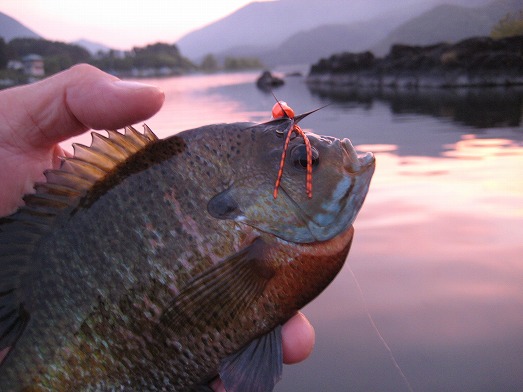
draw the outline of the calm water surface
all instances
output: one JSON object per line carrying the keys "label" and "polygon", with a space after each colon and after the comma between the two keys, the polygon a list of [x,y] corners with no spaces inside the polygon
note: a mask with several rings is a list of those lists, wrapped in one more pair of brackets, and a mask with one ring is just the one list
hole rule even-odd
{"label": "calm water surface", "polygon": [[[349,138],[364,151],[375,151],[377,168],[367,200],[355,224],[356,234],[347,265],[329,288],[304,310],[316,328],[318,341],[310,359],[302,364],[284,367],[284,378],[277,388],[280,392],[303,391],[409,391],[367,318],[367,308],[415,391],[523,391],[523,90],[454,90],[402,93],[393,92],[345,91],[332,92],[310,91],[300,78],[288,78],[285,86],[274,91],[279,98],[285,100],[299,113],[327,104],[331,104],[303,121],[302,126],[318,133]],[[147,123],[162,137],[181,130],[215,122],[266,121],[274,101],[271,95],[255,89],[255,74],[194,76],[146,81],[163,87],[167,97],[164,109]],[[354,272],[362,289],[363,301],[349,269]]]}

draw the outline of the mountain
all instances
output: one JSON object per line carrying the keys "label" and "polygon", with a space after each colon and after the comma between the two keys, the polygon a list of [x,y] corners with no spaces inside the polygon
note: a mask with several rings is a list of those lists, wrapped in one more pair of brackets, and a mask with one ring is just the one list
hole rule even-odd
{"label": "mountain", "polygon": [[[285,64],[309,64],[316,61],[320,57],[325,57],[337,52],[346,51],[356,52],[365,50],[380,40],[387,32],[392,30],[403,21],[403,17],[399,18],[390,17],[385,19],[376,19],[366,22],[359,22],[351,24],[332,24],[324,25],[308,30],[295,33],[276,47],[268,50],[262,50],[251,54],[257,56],[264,64],[271,66]],[[244,55],[242,48],[235,48],[237,53],[233,50],[228,51],[227,55]],[[224,54],[218,54],[217,59],[221,58]],[[374,29],[376,25],[380,25],[380,29]]]}
{"label": "mountain", "polygon": [[287,39],[276,48],[260,55],[261,60],[266,64],[270,65],[287,64],[301,64],[314,62],[320,57],[324,57],[336,52],[345,51],[359,51],[363,50],[371,44],[375,42],[375,36],[366,34],[368,29],[366,24],[360,24],[342,25],[336,24],[334,25],[323,25],[307,31],[298,32]]}
{"label": "mountain", "polygon": [[7,42],[15,38],[41,38],[41,36],[36,33],[19,22],[13,18],[1,12],[0,13],[0,36]]}
{"label": "mountain", "polygon": [[[304,33],[303,40],[294,41],[299,50],[313,53],[319,46],[308,48],[306,36],[313,37],[315,33],[328,37],[318,41],[334,43],[343,42],[335,33],[340,33],[351,41],[349,34],[352,30],[360,36],[363,41],[367,40],[366,36],[382,35],[373,42],[367,41],[371,44],[375,44],[394,28],[446,1],[451,1],[457,5],[481,6],[492,0],[404,0],[400,2],[385,0],[322,0],[278,0],[280,1],[254,2],[249,4],[228,16],[182,37],[177,44],[184,55],[197,62],[208,53],[224,55],[228,54],[243,55],[253,54],[275,50],[296,34]],[[359,29],[354,24],[371,22],[378,19],[385,21],[390,20],[397,21],[396,25],[384,23],[368,23],[365,31]],[[341,24],[347,27],[340,30]],[[327,33],[330,29],[334,34]],[[317,27],[321,30],[314,31]]]}
{"label": "mountain", "polygon": [[[39,39],[44,38],[13,18],[1,12],[0,13],[0,36],[7,42],[8,42],[15,38],[27,38]],[[107,52],[112,49],[105,45],[85,39],[81,39],[70,43],[73,44],[78,45],[89,51],[94,56],[98,51]]]}
{"label": "mountain", "polygon": [[440,5],[406,22],[398,27],[379,43],[372,47],[372,51],[377,55],[383,55],[388,52],[391,45],[397,43],[412,45],[427,45],[440,42],[455,42],[465,38],[477,36],[488,36],[493,26],[507,13],[523,9],[523,0],[498,0],[484,6],[473,8],[447,4]]}
{"label": "mountain", "polygon": [[80,46],[89,51],[91,55],[95,55],[100,52],[108,52],[112,49],[111,48],[103,44],[85,39],[80,39],[73,42],[71,43]]}

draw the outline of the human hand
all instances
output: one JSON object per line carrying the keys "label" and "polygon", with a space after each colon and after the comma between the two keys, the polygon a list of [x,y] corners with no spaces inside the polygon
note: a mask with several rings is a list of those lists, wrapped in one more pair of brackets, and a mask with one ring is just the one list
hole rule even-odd
{"label": "human hand", "polygon": [[91,129],[117,129],[146,119],[158,111],[163,103],[164,97],[163,93],[155,87],[131,82],[124,82],[93,67],[86,65],[79,65],[35,84],[8,89],[0,92],[0,160],[2,169],[0,175],[0,217],[13,212],[21,203],[21,195],[32,192],[34,182],[44,180],[43,171],[49,168],[58,168],[59,158],[64,153],[57,143]]}
{"label": "human hand", "polygon": [[[139,83],[122,81],[88,65],[79,65],[35,84],[0,91],[0,217],[14,212],[22,203],[21,196],[31,192],[36,181],[44,181],[43,170],[51,168],[57,168],[60,163],[59,157],[67,154],[59,147],[58,143],[90,129],[117,129],[147,119],[159,110],[163,103],[164,97],[163,93],[155,87]],[[298,313],[285,324],[282,330],[284,362],[289,364],[304,360],[311,352],[314,342],[314,329],[302,314]],[[218,384],[214,387],[216,391],[223,391],[223,387]]]}

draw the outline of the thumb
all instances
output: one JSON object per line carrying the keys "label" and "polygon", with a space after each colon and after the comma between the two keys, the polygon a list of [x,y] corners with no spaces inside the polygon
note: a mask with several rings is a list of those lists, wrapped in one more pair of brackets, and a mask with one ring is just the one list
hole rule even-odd
{"label": "thumb", "polygon": [[34,84],[4,91],[0,96],[0,107],[3,107],[4,125],[9,127],[2,137],[16,137],[18,147],[49,148],[55,144],[90,129],[115,129],[147,119],[159,110],[164,101],[164,93],[155,87],[139,83],[122,81],[89,65],[79,65]]}

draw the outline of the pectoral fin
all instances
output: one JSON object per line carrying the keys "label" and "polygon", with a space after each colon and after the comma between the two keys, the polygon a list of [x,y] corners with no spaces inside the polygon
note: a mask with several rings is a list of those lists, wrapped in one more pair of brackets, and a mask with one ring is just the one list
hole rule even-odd
{"label": "pectoral fin", "polygon": [[161,328],[170,329],[179,333],[193,333],[196,328],[200,329],[210,324],[233,318],[248,306],[261,295],[267,283],[274,274],[273,268],[265,262],[264,257],[266,246],[262,240],[258,239],[250,245],[194,278],[180,293],[174,300],[162,317],[160,323]]}
{"label": "pectoral fin", "polygon": [[228,357],[221,364],[219,373],[227,392],[241,392],[245,391],[254,392],[271,392],[277,382],[281,379],[283,359],[282,346],[281,326],[279,326],[271,332],[259,338],[252,341],[239,352]]}

